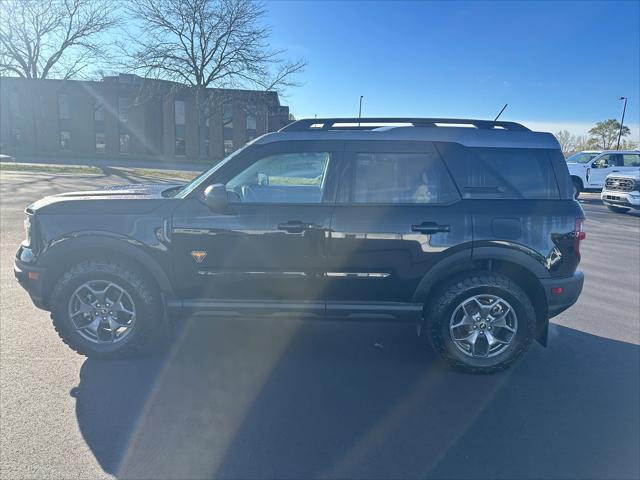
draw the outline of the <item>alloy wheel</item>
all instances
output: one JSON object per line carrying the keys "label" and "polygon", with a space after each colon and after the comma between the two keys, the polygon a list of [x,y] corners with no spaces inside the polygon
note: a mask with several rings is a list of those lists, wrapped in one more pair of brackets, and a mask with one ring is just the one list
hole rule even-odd
{"label": "alloy wheel", "polygon": [[96,280],[83,283],[72,294],[68,304],[68,312],[73,326],[80,335],[91,342],[102,344],[119,342],[129,335],[135,325],[136,315],[135,305],[129,293],[121,286],[111,281]]}
{"label": "alloy wheel", "polygon": [[452,314],[449,325],[449,330],[452,341],[461,352],[468,356],[476,358],[489,358],[500,354],[513,342],[518,328],[517,317],[514,309],[508,302],[499,296],[483,294],[467,298],[458,305]]}

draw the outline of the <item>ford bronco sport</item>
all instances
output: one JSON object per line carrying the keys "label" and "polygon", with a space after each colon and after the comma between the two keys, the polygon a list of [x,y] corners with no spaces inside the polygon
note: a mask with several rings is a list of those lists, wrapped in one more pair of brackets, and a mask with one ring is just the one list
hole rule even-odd
{"label": "ford bronco sport", "polygon": [[185,185],[137,185],[50,196],[26,207],[26,239],[18,250],[14,273],[38,307],[51,311],[55,330],[70,347],[87,356],[112,358],[144,351],[165,335],[167,322],[188,314],[297,314],[342,320],[373,319],[416,322],[419,331],[448,362],[467,371],[486,373],[505,368],[521,357],[535,338],[546,345],[548,320],[577,302],[584,278],[578,270],[584,213],[573,197],[573,184],[557,141],[552,134],[533,132],[518,123],[476,120],[367,118],[301,120],[255,140]]}

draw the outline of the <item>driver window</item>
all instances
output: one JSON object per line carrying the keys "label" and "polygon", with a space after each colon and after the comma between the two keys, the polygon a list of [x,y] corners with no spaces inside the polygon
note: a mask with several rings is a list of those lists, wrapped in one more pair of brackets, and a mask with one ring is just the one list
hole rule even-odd
{"label": "driver window", "polygon": [[321,203],[322,199],[330,156],[329,152],[304,152],[296,153],[277,154],[260,159],[228,182],[226,186],[231,201],[257,203],[301,203],[306,204]]}
{"label": "driver window", "polygon": [[592,167],[595,168],[606,168],[610,166],[611,166],[610,159],[610,155],[604,155],[594,162],[593,163]]}

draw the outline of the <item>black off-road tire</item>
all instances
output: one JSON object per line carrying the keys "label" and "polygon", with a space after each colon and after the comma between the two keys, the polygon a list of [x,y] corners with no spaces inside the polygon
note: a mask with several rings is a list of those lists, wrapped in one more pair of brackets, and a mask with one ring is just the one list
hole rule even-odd
{"label": "black off-road tire", "polygon": [[610,205],[606,205],[608,209],[616,213],[618,213],[622,214],[627,213],[630,209],[630,208],[614,206]]}
{"label": "black off-road tire", "polygon": [[572,177],[573,191],[573,195],[576,200],[580,197],[579,196],[582,191],[583,187],[582,183],[578,178]]}
{"label": "black off-road tire", "polygon": [[[534,308],[528,296],[520,287],[506,276],[489,272],[473,272],[462,274],[454,278],[431,296],[425,311],[426,332],[431,345],[440,355],[445,360],[456,368],[471,373],[488,374],[507,369],[526,353],[531,344],[535,334],[536,316]],[[515,337],[509,347],[495,357],[485,358],[474,358],[461,352],[452,341],[449,329],[449,322],[454,311],[459,304],[466,299],[478,294],[487,294],[499,296],[511,305],[517,316],[518,326]]]}
{"label": "black off-road tire", "polygon": [[[160,345],[167,331],[161,294],[156,286],[142,273],[115,260],[85,260],[70,269],[58,280],[53,289],[51,299],[52,311],[51,316],[55,329],[62,340],[72,349],[78,353],[91,358],[118,359],[150,353],[154,348]],[[68,303],[76,288],[89,280],[111,280],[125,288],[135,304],[136,314],[135,324],[129,334],[119,342],[99,344],[88,340],[78,333],[69,317],[68,310]]]}

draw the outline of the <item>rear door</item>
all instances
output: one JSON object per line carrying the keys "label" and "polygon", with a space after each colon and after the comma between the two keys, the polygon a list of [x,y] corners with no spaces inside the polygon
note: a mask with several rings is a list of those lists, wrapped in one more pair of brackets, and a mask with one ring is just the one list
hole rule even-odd
{"label": "rear door", "polygon": [[412,304],[412,297],[419,283],[432,266],[449,254],[454,247],[463,248],[472,241],[471,216],[466,213],[458,192],[434,145],[428,142],[408,142],[378,141],[374,142],[346,142],[336,204],[332,218],[327,269],[327,315],[348,316],[377,313],[391,316],[420,315],[423,305]]}

